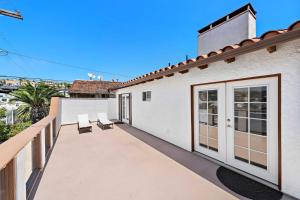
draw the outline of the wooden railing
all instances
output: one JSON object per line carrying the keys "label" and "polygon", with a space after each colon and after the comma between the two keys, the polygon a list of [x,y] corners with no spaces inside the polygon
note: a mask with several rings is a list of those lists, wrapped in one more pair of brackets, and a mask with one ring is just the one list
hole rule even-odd
{"label": "wooden railing", "polygon": [[50,111],[48,116],[23,131],[0,145],[0,200],[25,200],[30,195],[32,187],[37,179],[39,173],[44,167],[49,154],[58,135],[58,132],[61,124],[60,119],[60,99],[56,97],[51,99]]}

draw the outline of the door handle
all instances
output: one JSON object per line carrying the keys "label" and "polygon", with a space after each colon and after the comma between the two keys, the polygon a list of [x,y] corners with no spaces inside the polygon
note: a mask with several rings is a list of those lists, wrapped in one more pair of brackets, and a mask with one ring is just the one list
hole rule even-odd
{"label": "door handle", "polygon": [[[230,118],[227,118],[226,122],[227,121],[229,123],[231,121]],[[231,125],[229,124],[226,125],[228,126],[226,127],[231,128]]]}

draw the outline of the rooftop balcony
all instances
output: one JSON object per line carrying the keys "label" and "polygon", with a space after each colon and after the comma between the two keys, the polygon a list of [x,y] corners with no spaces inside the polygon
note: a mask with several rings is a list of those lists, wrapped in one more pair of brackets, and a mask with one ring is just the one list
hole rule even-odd
{"label": "rooftop balcony", "polygon": [[[148,199],[215,199],[246,199],[225,187],[217,178],[216,171],[219,165],[195,154],[182,149],[126,124],[116,124],[113,129],[107,129],[103,130],[94,123],[92,133],[88,132],[79,134],[76,124],[62,124],[62,116],[66,116],[66,109],[59,98],[52,98],[49,116],[45,118],[4,143],[0,145],[0,200],[27,199],[54,200],[67,199],[135,199],[139,200]],[[71,120],[72,116],[67,118]]]}
{"label": "rooftop balcony", "polygon": [[145,143],[130,134],[141,132],[135,129],[131,129],[126,125],[117,125],[112,129],[102,130],[95,124],[93,124],[93,133],[88,133],[78,134],[77,125],[68,125],[61,128],[60,133],[50,157],[35,196],[35,199],[49,200],[56,199],[147,199],[199,199],[202,195],[207,199],[234,199],[234,197],[216,186]]}

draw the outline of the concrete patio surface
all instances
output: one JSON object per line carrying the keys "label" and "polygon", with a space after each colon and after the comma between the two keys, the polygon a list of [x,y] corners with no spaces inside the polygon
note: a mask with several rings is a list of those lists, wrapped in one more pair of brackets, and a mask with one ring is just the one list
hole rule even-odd
{"label": "concrete patio surface", "polygon": [[79,134],[77,130],[77,125],[72,125],[62,126],[59,135],[36,192],[34,199],[43,200],[60,200],[70,199],[74,200],[85,199],[103,199],[107,200],[120,199],[126,200],[128,199],[145,200],[164,199],[179,200],[186,199],[190,200],[197,199],[225,199],[237,199],[236,197],[203,178],[189,169],[178,163],[162,153],[128,133],[122,128],[114,125],[114,129],[101,130],[96,124],[93,124],[93,133],[85,133]]}

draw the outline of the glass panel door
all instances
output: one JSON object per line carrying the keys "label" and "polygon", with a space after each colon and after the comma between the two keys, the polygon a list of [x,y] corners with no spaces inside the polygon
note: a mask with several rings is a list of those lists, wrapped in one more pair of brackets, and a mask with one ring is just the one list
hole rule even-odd
{"label": "glass panel door", "polygon": [[278,86],[278,81],[275,76],[274,78],[266,78],[204,85],[194,87],[194,150],[225,163],[233,167],[278,185]]}
{"label": "glass panel door", "polygon": [[129,123],[129,95],[127,95],[126,98],[126,116],[125,114],[126,121],[127,119]]}
{"label": "glass panel door", "polygon": [[126,112],[125,105],[125,98],[126,97],[122,96],[122,119],[125,119],[125,110]]}
{"label": "glass panel door", "polygon": [[199,119],[199,124],[200,128],[199,132],[200,136],[199,138],[200,140],[199,144],[205,148],[218,152],[218,135],[217,137],[218,129],[218,108],[217,101],[218,93],[216,89],[212,90],[202,90],[198,92],[199,96],[199,115],[200,115]]}
{"label": "glass panel door", "polygon": [[122,94],[122,121],[126,123],[129,123],[129,94]]}
{"label": "glass panel door", "polygon": [[243,81],[228,83],[226,87],[227,95],[227,142],[227,150],[228,148],[227,162],[231,165],[249,173],[277,184],[277,157],[278,153],[277,144],[278,139],[277,124],[277,82],[275,78],[271,78],[269,79],[261,79],[249,81]]}
{"label": "glass panel door", "polygon": [[260,86],[258,87],[252,87],[234,88],[234,127],[235,131],[234,136],[235,154],[235,158],[245,162],[262,168],[267,170],[267,97],[267,86]]}
{"label": "glass panel door", "polygon": [[194,108],[196,108],[195,113],[195,131],[196,135],[195,142],[194,146],[196,151],[207,155],[214,158],[224,161],[225,159],[225,144],[224,123],[225,107],[224,103],[225,95],[225,84],[213,84],[215,85],[203,86],[199,86],[195,88],[194,95],[195,102]]}

